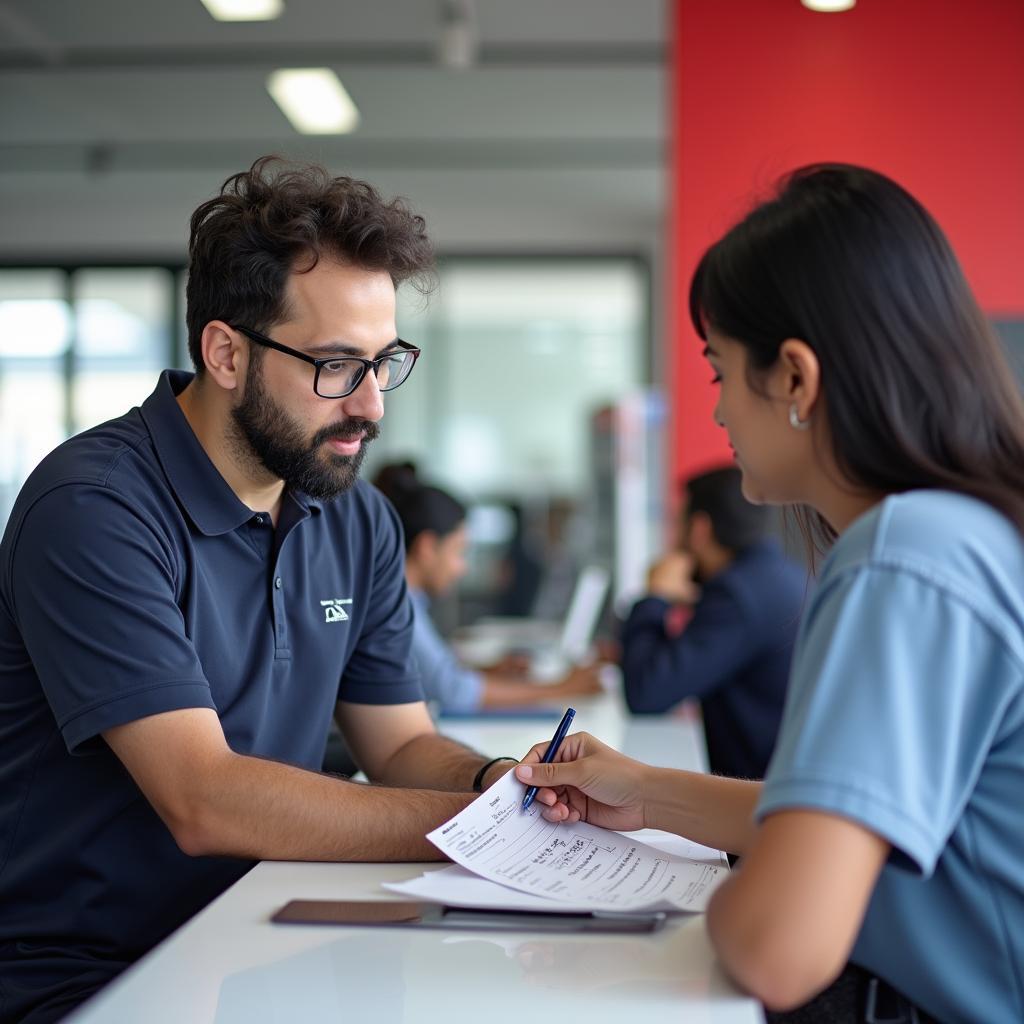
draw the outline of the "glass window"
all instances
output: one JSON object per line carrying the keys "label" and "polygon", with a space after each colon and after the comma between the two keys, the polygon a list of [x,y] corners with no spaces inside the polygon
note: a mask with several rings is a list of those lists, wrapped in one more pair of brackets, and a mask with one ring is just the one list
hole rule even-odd
{"label": "glass window", "polygon": [[[410,380],[385,399],[387,413],[364,474],[371,478],[381,463],[413,458],[424,475],[478,506],[471,518],[473,553],[463,595],[479,590],[485,606],[508,610],[543,603],[544,584],[527,586],[525,569],[510,585],[509,552],[553,577],[552,564],[613,559],[619,533],[601,520],[623,504],[615,495],[601,513],[596,502],[606,477],[623,455],[614,445],[603,460],[599,426],[606,414],[632,402],[649,377],[648,271],[640,261],[616,257],[464,257],[442,260],[439,291],[427,300],[410,288],[398,295],[398,332],[425,352]],[[164,366],[189,366],[184,322],[186,270],[159,267],[79,268],[0,270],[0,523],[5,521],[18,490],[37,462],[69,435],[119,415],[146,398]],[[649,485],[660,468],[646,460],[642,474]],[[512,595],[496,606],[491,597],[502,586]]]}
{"label": "glass window", "polygon": [[73,432],[78,432],[121,414],[143,401],[153,389],[158,374],[172,359],[171,328],[170,321],[173,278],[169,272],[160,268],[127,268],[123,269],[81,269],[72,275],[75,323],[75,370],[73,380]]}
{"label": "glass window", "polygon": [[176,288],[177,292],[177,313],[175,326],[176,340],[174,364],[175,368],[194,370],[188,351],[188,341],[187,326],[185,321],[186,299],[186,289],[188,277],[187,271],[183,270],[177,274]]}
{"label": "glass window", "polygon": [[[620,409],[648,400],[649,340],[647,267],[635,259],[611,257],[541,257],[475,258],[449,258],[441,263],[439,290],[426,302],[414,292],[399,293],[398,326],[400,335],[424,350],[410,382],[386,398],[381,437],[371,449],[366,475],[370,479],[383,463],[411,458],[423,478],[440,483],[471,503],[469,570],[460,587],[458,618],[465,623],[479,614],[551,614],[563,608],[578,569],[593,560],[615,569],[618,589],[627,586],[660,543],[661,459],[635,459],[616,434],[613,445],[602,448],[599,424],[610,415],[618,422]],[[614,487],[604,496],[601,482],[628,458],[641,500],[627,503]],[[635,540],[627,572],[617,554],[623,531],[630,529]],[[660,443],[662,420],[647,416],[638,430]],[[652,507],[648,492],[657,492],[657,508]]]}
{"label": "glass window", "polygon": [[589,484],[589,419],[595,408],[613,401],[640,383],[645,349],[642,281],[631,263],[508,265],[455,268],[447,282],[441,305],[448,327],[447,368],[452,411],[439,442],[447,473],[457,473],[473,490],[506,490],[521,495],[581,493]]}
{"label": "glass window", "polygon": [[65,276],[60,270],[0,270],[0,523],[5,522],[21,485],[39,460],[66,437],[65,364],[71,339],[71,317],[65,297]]}
{"label": "glass window", "polygon": [[594,411],[643,385],[647,366],[647,283],[645,267],[630,259],[449,259],[442,264],[440,288],[427,304],[414,292],[399,297],[399,333],[425,350],[410,382],[388,399],[382,436],[373,455],[375,465],[400,455],[416,459],[427,473],[473,495],[513,493],[525,497],[583,493],[590,481],[590,419]]}

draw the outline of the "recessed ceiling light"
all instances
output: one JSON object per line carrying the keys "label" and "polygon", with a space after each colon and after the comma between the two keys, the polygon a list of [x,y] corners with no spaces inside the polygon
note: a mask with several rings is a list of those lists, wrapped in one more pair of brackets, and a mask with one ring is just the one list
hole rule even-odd
{"label": "recessed ceiling light", "polygon": [[305,69],[283,69],[272,72],[267,80],[268,91],[297,131],[307,134],[341,134],[353,131],[359,123],[360,115],[351,98],[334,72],[326,67]]}
{"label": "recessed ceiling light", "polygon": [[283,11],[283,0],[200,0],[215,19],[223,21],[254,21],[271,20],[280,16]]}
{"label": "recessed ceiling light", "polygon": [[801,0],[804,6],[812,11],[829,13],[846,11],[851,9],[855,6],[856,0]]}

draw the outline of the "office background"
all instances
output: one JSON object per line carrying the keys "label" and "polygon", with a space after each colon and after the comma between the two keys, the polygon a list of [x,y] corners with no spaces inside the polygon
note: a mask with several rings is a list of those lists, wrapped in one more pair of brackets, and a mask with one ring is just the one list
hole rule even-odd
{"label": "office background", "polygon": [[[844,15],[817,15],[793,0],[284,0],[280,17],[260,22],[217,22],[199,0],[4,0],[0,10],[0,522],[34,462],[63,438],[141,401],[164,365],[186,365],[181,324],[187,219],[227,176],[267,152],[320,161],[408,198],[426,217],[441,254],[441,288],[427,305],[414,293],[401,296],[400,330],[428,353],[408,385],[393,398],[368,470],[391,458],[415,458],[422,471],[474,502],[475,571],[465,583],[463,617],[486,609],[502,584],[501,559],[518,524],[524,546],[542,559],[602,560],[615,570],[619,597],[636,590],[647,560],[671,535],[678,477],[729,455],[710,418],[713,391],[685,313],[685,281],[702,249],[787,167],[822,158],[861,161],[892,174],[921,196],[946,227],[985,306],[1024,367],[1024,132],[1024,5],[1018,0],[862,0]],[[312,66],[336,70],[360,112],[359,127],[347,135],[302,135],[294,129],[266,90],[267,76],[277,68]]]}

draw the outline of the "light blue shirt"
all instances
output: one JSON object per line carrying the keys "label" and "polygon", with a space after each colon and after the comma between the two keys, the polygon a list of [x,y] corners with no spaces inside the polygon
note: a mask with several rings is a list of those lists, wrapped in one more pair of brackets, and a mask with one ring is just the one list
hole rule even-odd
{"label": "light blue shirt", "polygon": [[409,587],[409,592],[414,610],[414,621],[412,643],[412,654],[418,670],[425,700],[436,703],[441,711],[465,713],[479,710],[483,695],[483,679],[480,673],[467,668],[459,662],[455,654],[438,632],[429,614],[429,599],[424,591]]}
{"label": "light blue shirt", "polygon": [[885,979],[941,1021],[995,1024],[1024,1021],[1024,539],[1010,521],[980,501],[946,492],[919,491],[889,498],[856,521],[841,537],[825,563],[799,636],[779,743],[769,769],[758,811],[759,818],[784,808],[814,808],[841,815],[884,837],[894,847],[871,899],[852,959]]}

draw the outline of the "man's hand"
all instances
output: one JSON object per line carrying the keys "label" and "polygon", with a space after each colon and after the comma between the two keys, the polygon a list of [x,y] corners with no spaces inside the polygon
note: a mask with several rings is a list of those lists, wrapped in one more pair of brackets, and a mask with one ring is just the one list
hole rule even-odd
{"label": "man's hand", "polygon": [[664,556],[652,565],[648,572],[647,583],[648,593],[672,603],[693,604],[700,598],[700,587],[693,581],[692,576],[695,565],[692,556],[682,551],[674,551]]}

